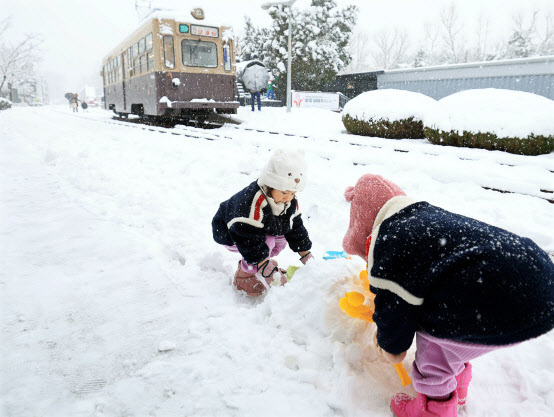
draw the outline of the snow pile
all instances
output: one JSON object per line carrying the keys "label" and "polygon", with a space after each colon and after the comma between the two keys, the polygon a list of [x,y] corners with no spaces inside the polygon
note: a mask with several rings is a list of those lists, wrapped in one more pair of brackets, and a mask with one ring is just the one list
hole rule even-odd
{"label": "snow pile", "polygon": [[[342,122],[340,113],[334,112],[326,109],[310,108],[300,109],[292,108],[291,112],[287,112],[285,107],[262,107],[262,111],[251,112],[249,107],[247,108],[239,108],[239,114],[233,117],[241,121],[241,128],[250,129],[256,129],[300,135],[320,136],[321,135],[328,136],[337,135],[344,131],[344,126]],[[310,123],[305,121],[310,119]]]}
{"label": "snow pile", "polygon": [[434,121],[447,121],[447,118],[437,101],[423,94],[404,90],[388,89],[370,91],[363,93],[351,100],[346,104],[342,113],[344,117],[349,116],[354,119],[362,121],[373,122],[380,120],[397,121],[405,120],[411,118],[427,123],[432,120],[434,125]]}
{"label": "snow pile", "polygon": [[439,101],[440,105],[449,113],[450,122],[437,121],[437,127],[442,131],[456,130],[460,134],[464,131],[476,133],[493,133],[499,138],[526,138],[531,135],[554,136],[554,101],[541,96],[526,92],[490,88],[468,90],[453,94],[444,98]]}
{"label": "snow pile", "polygon": [[0,97],[0,110],[2,110],[6,109],[11,108],[12,104],[13,104],[11,101],[4,98]]}
{"label": "snow pile", "polygon": [[164,97],[160,98],[159,103],[163,103],[167,104],[167,106],[171,108],[172,106],[172,101],[166,96],[162,96]]}
{"label": "snow pile", "polygon": [[[241,126],[227,125],[218,130],[143,128],[112,120],[113,113],[95,107],[88,113],[73,113],[65,106],[17,107],[0,116],[0,130],[6,138],[0,142],[0,192],[2,250],[0,276],[2,342],[0,346],[0,381],[0,409],[8,416],[204,416],[255,417],[390,416],[389,397],[402,389],[413,394],[412,386],[402,388],[393,367],[376,361],[372,340],[374,326],[349,317],[339,309],[339,299],[348,291],[356,290],[358,272],[366,265],[361,259],[324,261],[320,257],[325,250],[339,250],[349,221],[349,204],[344,200],[343,191],[365,173],[378,173],[400,185],[409,195],[531,238],[544,248],[554,252],[553,205],[540,198],[542,189],[551,189],[554,154],[532,157],[480,150],[437,147],[422,141],[373,139],[370,147],[366,139],[344,134],[339,114],[321,109],[264,108],[259,112],[240,107],[237,117],[245,121]],[[253,300],[236,292],[231,282],[239,257],[212,241],[211,220],[221,202],[257,178],[273,148],[305,149],[310,181],[298,199],[313,245],[314,259],[297,271],[287,286],[272,288],[266,296]],[[551,360],[554,338],[554,333],[486,355],[473,362],[474,372],[465,413],[473,417],[506,416],[551,417],[554,400],[554,365]],[[287,248],[276,258],[281,266],[300,265],[297,255]],[[502,194],[481,187],[513,190],[522,194]],[[413,350],[404,364],[410,373]],[[270,134],[255,128],[270,130],[288,134]]]}

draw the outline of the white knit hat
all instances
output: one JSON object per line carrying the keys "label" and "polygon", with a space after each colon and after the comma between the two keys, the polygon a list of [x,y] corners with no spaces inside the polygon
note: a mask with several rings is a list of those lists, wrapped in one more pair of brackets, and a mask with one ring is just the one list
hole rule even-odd
{"label": "white knit hat", "polygon": [[264,185],[282,191],[303,191],[305,186],[306,178],[306,165],[303,151],[293,152],[286,152],[283,150],[276,150],[273,154],[268,162],[262,171],[258,181],[258,185]]}

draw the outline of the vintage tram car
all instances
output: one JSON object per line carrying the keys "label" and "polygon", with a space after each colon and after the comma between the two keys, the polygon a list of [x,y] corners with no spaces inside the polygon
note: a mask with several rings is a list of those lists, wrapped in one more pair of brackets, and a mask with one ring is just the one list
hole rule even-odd
{"label": "vintage tram car", "polygon": [[105,107],[122,116],[133,114],[144,116],[182,118],[186,119],[201,118],[216,114],[236,114],[239,103],[237,99],[235,49],[231,28],[223,26],[205,25],[197,11],[190,17],[182,17],[167,13],[158,12],[148,17],[135,32],[110,53],[104,60],[101,74],[103,78],[104,86]]}

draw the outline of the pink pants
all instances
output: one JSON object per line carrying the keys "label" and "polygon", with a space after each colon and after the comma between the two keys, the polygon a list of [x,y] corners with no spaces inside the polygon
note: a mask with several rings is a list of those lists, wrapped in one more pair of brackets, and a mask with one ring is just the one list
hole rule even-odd
{"label": "pink pants", "polygon": [[[273,257],[278,255],[287,245],[287,242],[284,236],[276,236],[266,235],[266,244],[269,249],[269,257]],[[241,261],[241,269],[246,272],[253,273],[257,272],[257,266],[249,264],[243,259]],[[236,245],[230,246],[224,245],[229,251],[239,253],[238,249]]]}
{"label": "pink pants", "polygon": [[455,377],[465,369],[464,363],[481,356],[487,353],[506,346],[478,345],[480,344],[465,343],[447,339],[440,339],[432,336],[422,331],[416,332],[416,343],[417,347],[413,369],[412,379],[414,388],[417,392],[435,398],[448,395],[456,389],[457,383]]}

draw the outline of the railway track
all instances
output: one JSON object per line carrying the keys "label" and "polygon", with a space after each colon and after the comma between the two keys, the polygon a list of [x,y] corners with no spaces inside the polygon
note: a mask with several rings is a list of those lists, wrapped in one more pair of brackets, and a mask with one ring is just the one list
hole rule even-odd
{"label": "railway track", "polygon": [[[466,148],[462,151],[454,149],[448,151],[448,156],[456,158],[460,161],[477,162],[484,162],[509,168],[527,168],[531,166],[546,169],[552,176],[552,185],[539,186],[534,193],[525,192],[508,187],[491,184],[490,178],[478,182],[484,190],[498,193],[523,195],[542,199],[554,205],[554,167],[548,160],[534,160],[532,164],[522,158],[530,158],[517,155],[507,155],[497,156],[492,160],[484,160],[472,157],[468,157]],[[387,152],[392,151],[400,155],[416,152],[426,157],[437,158],[445,157],[445,153],[436,153],[423,149],[392,142],[388,145],[362,143],[363,138],[359,141],[355,138],[318,138],[311,136],[280,132],[229,125],[229,127],[241,131],[253,133],[261,133],[275,135],[282,135],[289,138],[295,138],[317,142],[323,139],[333,144],[349,146]],[[233,137],[206,129],[181,125],[157,123],[148,120],[136,119],[124,119],[115,117],[109,120],[102,120],[91,118],[86,119],[122,126],[137,128],[167,134],[182,136],[189,138],[212,141],[225,140],[233,140]],[[364,166],[371,165],[371,161],[363,160],[358,153],[352,164]],[[322,154],[318,155],[325,159],[330,159]]]}

